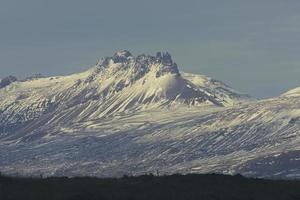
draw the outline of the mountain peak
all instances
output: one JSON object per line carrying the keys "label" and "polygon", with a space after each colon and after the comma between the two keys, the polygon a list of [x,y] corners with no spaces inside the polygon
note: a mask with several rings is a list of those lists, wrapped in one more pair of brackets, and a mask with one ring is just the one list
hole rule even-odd
{"label": "mountain peak", "polygon": [[132,57],[132,54],[127,50],[119,50],[121,51],[117,51],[111,58],[114,62],[115,63],[122,63],[127,61],[128,59],[128,58]]}
{"label": "mountain peak", "polygon": [[114,56],[122,57],[126,57],[127,58],[132,56],[131,52],[127,50],[120,50],[116,52],[115,52]]}
{"label": "mountain peak", "polygon": [[157,52],[156,55],[157,60],[159,61],[163,64],[169,66],[173,65],[173,63],[172,56],[168,53],[170,52]]}
{"label": "mountain peak", "polygon": [[102,58],[96,65],[97,69],[97,73],[105,71],[110,71],[109,75],[117,75],[119,71],[126,72],[132,71],[130,72],[134,73],[138,73],[136,74],[139,78],[151,71],[156,73],[157,78],[169,73],[174,74],[180,75],[177,64],[172,60],[170,53],[166,52],[157,52],[155,56],[149,55],[141,54],[137,56],[134,56],[127,50],[116,51],[113,56],[109,57]]}

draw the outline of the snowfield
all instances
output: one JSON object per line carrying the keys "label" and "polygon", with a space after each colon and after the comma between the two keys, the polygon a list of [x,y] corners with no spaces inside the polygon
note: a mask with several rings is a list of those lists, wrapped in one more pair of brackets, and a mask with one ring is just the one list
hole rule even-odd
{"label": "snowfield", "polygon": [[159,53],[155,56],[140,55],[134,58],[129,51],[121,51],[110,57],[99,60],[96,66],[85,72],[68,76],[37,78],[21,81],[13,81],[0,89],[0,171],[7,174],[73,176],[85,175],[101,177],[144,174],[158,171],[162,174],[183,173],[210,173],[214,172],[229,174],[241,173],[248,176],[282,178],[300,178],[300,89],[295,89],[277,98],[262,100],[257,100],[247,95],[240,94],[223,83],[202,75],[197,75],[180,72],[168,53]]}

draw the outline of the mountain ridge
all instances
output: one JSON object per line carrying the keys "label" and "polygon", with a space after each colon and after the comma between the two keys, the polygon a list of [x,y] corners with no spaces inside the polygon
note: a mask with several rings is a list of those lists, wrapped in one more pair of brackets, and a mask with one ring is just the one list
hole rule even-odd
{"label": "mountain ridge", "polygon": [[[133,112],[151,107],[161,108],[179,105],[196,106],[225,106],[251,99],[250,97],[238,93],[222,83],[206,77],[188,74],[179,72],[177,65],[172,59],[170,53],[157,53],[156,56],[147,56],[143,54],[135,57],[128,51],[118,51],[111,57],[107,57],[99,61],[96,66],[84,72],[67,76],[53,77],[49,77],[35,76],[19,82],[13,81],[0,91],[2,98],[0,117],[2,124],[11,121],[15,124],[32,120],[45,114],[54,113],[58,109],[71,110],[71,112],[77,112],[82,114],[81,120],[87,117],[99,118],[125,112]],[[73,121],[69,116],[68,120]],[[90,105],[93,109],[88,109]]]}

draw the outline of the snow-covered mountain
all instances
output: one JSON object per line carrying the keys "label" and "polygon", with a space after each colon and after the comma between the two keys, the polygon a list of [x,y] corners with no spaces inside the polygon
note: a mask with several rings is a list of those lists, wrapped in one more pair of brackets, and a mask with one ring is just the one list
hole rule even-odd
{"label": "snow-covered mountain", "polygon": [[143,174],[158,170],[162,173],[187,173],[191,172],[204,173],[214,172],[225,173],[242,173],[249,176],[282,177],[300,177],[299,161],[300,103],[300,95],[295,95],[297,90],[285,94],[277,98],[259,101],[239,93],[222,83],[206,76],[190,74],[181,72],[168,53],[158,53],[154,56],[139,55],[135,58],[129,51],[119,51],[112,56],[99,60],[95,66],[82,73],[57,77],[36,77],[20,81],[11,81],[0,89],[0,171],[7,173],[58,175],[79,175],[120,176],[126,174]]}
{"label": "snow-covered mountain", "polygon": [[[168,53],[159,53],[155,56],[140,55],[134,58],[129,51],[120,51],[115,53],[112,57],[107,57],[99,61],[96,66],[85,72],[68,76],[43,78],[32,78],[17,82],[17,80],[10,77],[4,79],[5,86],[0,91],[0,120],[2,127],[7,129],[29,123],[32,131],[41,127],[43,123],[51,124],[62,123],[64,124],[76,121],[93,120],[125,113],[129,113],[152,108],[166,108],[180,106],[229,106],[247,100],[251,99],[249,96],[241,95],[222,83],[204,76],[180,73],[177,66],[173,61]],[[32,125],[32,121],[38,121],[43,117],[43,122],[39,122],[35,125]]]}

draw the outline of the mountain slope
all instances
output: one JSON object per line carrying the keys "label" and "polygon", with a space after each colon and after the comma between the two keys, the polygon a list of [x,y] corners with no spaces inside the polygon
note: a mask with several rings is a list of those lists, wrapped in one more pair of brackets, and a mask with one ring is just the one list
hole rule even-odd
{"label": "mountain slope", "polygon": [[161,174],[180,173],[209,173],[214,172],[230,174],[239,173],[250,176],[261,177],[274,177],[295,178],[299,177],[299,173],[300,111],[300,98],[277,98],[228,108],[207,108],[195,107],[191,109],[183,108],[141,111],[134,113],[96,120],[90,120],[57,126],[20,136],[16,139],[2,136],[0,148],[1,171],[8,173],[18,172],[24,174],[71,175],[121,176],[125,174],[141,174],[153,172],[159,170]]}

